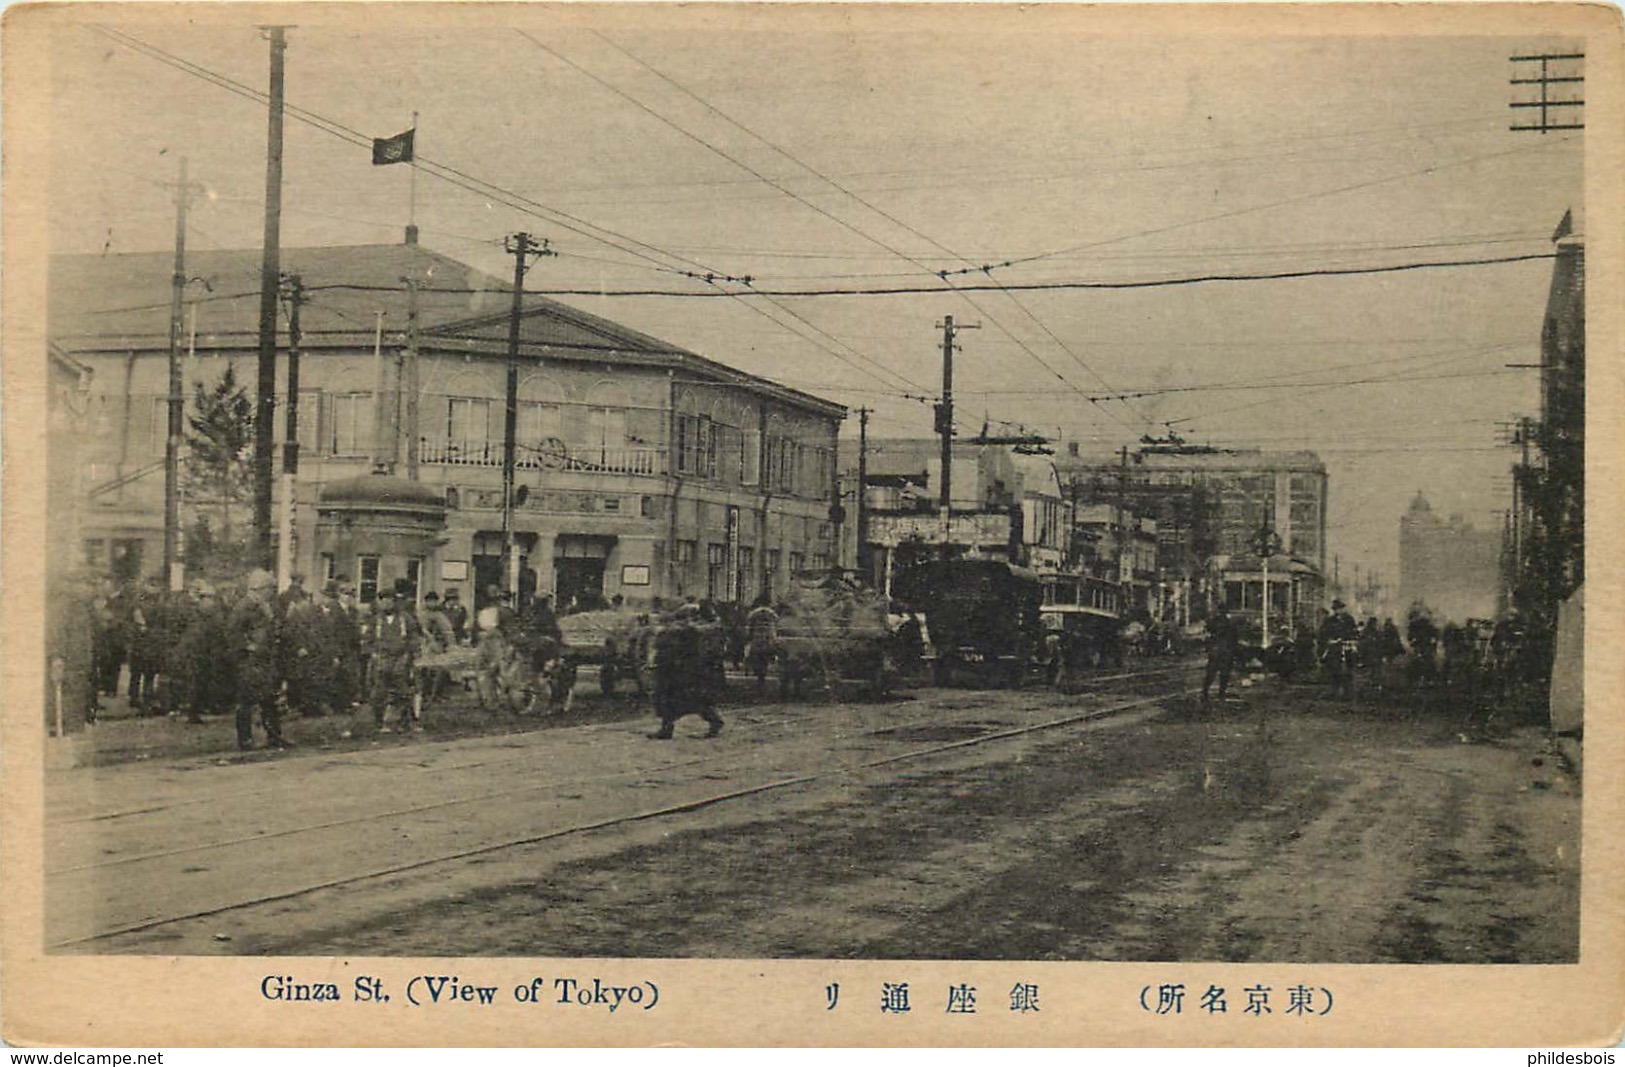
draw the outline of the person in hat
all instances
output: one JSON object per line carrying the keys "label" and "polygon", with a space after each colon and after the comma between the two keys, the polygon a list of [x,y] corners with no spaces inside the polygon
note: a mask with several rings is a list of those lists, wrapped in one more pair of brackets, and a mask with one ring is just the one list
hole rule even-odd
{"label": "person in hat", "polygon": [[320,714],[331,692],[330,649],[327,644],[328,628],[323,612],[295,575],[280,599],[284,631],[283,650],[287,705],[290,711],[302,717],[312,717]]}
{"label": "person in hat", "polygon": [[421,644],[422,632],[416,613],[406,601],[411,591],[410,584],[400,579],[388,592],[381,590],[377,609],[368,624],[372,654],[372,677],[369,698],[378,732],[391,732],[386,713],[393,708],[399,729],[410,731],[414,725],[413,703],[416,692],[415,658]]}
{"label": "person in hat", "polygon": [[1406,635],[1410,648],[1410,660],[1407,665],[1407,673],[1412,683],[1418,686],[1431,686],[1437,677],[1436,662],[1439,630],[1426,606],[1419,601],[1412,605],[1408,613]]}
{"label": "person in hat", "polygon": [[233,611],[230,629],[238,672],[238,690],[236,696],[236,727],[238,748],[245,751],[254,748],[253,719],[257,710],[270,748],[285,748],[291,745],[282,735],[280,706],[281,626],[275,602],[275,579],[267,570],[259,569],[250,573],[245,583],[245,594]]}
{"label": "person in hat", "polygon": [[363,655],[363,634],[364,622],[357,600],[355,587],[349,576],[341,574],[331,583],[335,590],[334,599],[324,614],[334,655],[331,705],[335,711],[344,712],[357,708],[365,694],[366,665]]}
{"label": "person in hat", "polygon": [[[423,635],[421,650],[424,656],[440,656],[454,646],[456,639],[451,624],[442,607],[439,594],[430,590],[424,597],[422,606],[418,609],[417,618]],[[450,686],[450,674],[444,667],[420,667],[418,671],[418,690],[425,700],[437,699]]]}
{"label": "person in hat", "polygon": [[688,714],[699,714],[708,724],[707,738],[715,738],[723,729],[723,721],[713,707],[702,642],[699,605],[686,603],[676,611],[671,619],[657,630],[653,645],[653,705],[660,722],[659,730],[647,736],[657,740],[672,740],[676,721]]}
{"label": "person in hat", "polygon": [[441,608],[452,628],[455,642],[462,645],[467,639],[468,610],[461,600],[458,590],[452,589],[446,592],[442,601]]}
{"label": "person in hat", "polygon": [[1323,664],[1327,669],[1332,682],[1334,696],[1352,696],[1353,672],[1356,664],[1359,633],[1358,625],[1341,599],[1333,599],[1330,613],[1322,626],[1320,636]]}
{"label": "person in hat", "polygon": [[202,724],[204,715],[222,713],[232,702],[237,689],[236,666],[230,647],[228,613],[211,584],[201,579],[194,579],[189,588],[187,601],[177,625],[176,652],[176,703],[186,710],[187,723]]}
{"label": "person in hat", "polygon": [[129,674],[127,695],[130,706],[138,718],[157,713],[157,682],[164,655],[171,642],[168,632],[166,593],[158,576],[148,575],[139,586],[132,588],[130,598],[128,636]]}
{"label": "person in hat", "polygon": [[1216,677],[1218,681],[1218,696],[1221,702],[1225,699],[1240,641],[1240,631],[1236,622],[1227,612],[1223,605],[1219,603],[1206,621],[1207,656],[1201,700],[1206,704],[1210,699],[1210,690]]}

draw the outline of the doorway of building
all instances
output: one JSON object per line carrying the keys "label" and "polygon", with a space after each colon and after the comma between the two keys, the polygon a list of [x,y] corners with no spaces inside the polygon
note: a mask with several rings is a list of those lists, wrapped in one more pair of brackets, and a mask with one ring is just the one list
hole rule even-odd
{"label": "doorway of building", "polygon": [[604,593],[605,560],[598,558],[556,558],[555,563],[555,575],[556,607],[558,611],[579,610],[598,610],[607,604]]}
{"label": "doorway of building", "polygon": [[144,543],[142,539],[114,539],[111,543],[111,572],[116,581],[122,584],[130,584],[135,582],[142,576]]}

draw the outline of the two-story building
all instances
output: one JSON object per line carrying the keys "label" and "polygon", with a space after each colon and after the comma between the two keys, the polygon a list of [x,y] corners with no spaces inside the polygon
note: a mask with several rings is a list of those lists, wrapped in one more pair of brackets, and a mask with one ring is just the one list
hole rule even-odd
{"label": "two-story building", "polygon": [[[966,442],[953,444],[948,514],[941,509],[942,466],[939,438],[873,439],[869,442],[864,500],[867,519],[867,557],[873,570],[863,577],[877,588],[890,589],[890,575],[917,562],[942,556],[1002,559],[1025,564],[1028,551],[1024,532],[1023,479],[1007,448]],[[852,520],[856,490],[856,459],[849,456],[842,480],[848,487],[847,519]],[[847,522],[849,540],[843,559],[856,560],[856,523]]]}
{"label": "two-story building", "polygon": [[[842,406],[752,375],[547,298],[524,296],[520,326],[512,525],[523,588],[555,593],[561,603],[689,597],[739,601],[786,590],[793,572],[832,565],[837,545],[834,474]],[[316,580],[343,575],[359,583],[364,599],[400,577],[422,589],[459,589],[468,600],[503,580],[503,476],[511,286],[438,253],[410,244],[282,250],[282,270],[298,276],[307,298],[301,309],[293,569]],[[50,338],[57,351],[91,370],[87,438],[81,444],[78,551],[91,570],[154,573],[160,570],[172,264],[167,253],[54,258],[51,266]],[[195,416],[194,387],[213,389],[229,366],[252,402],[258,349],[259,251],[190,252],[182,356],[187,415]],[[191,476],[183,478],[183,528],[246,522],[245,496],[223,501]],[[421,537],[381,541],[350,535],[389,511],[409,515]],[[286,400],[286,354],[278,362],[277,455],[281,456]],[[368,481],[375,469],[402,481]]]}

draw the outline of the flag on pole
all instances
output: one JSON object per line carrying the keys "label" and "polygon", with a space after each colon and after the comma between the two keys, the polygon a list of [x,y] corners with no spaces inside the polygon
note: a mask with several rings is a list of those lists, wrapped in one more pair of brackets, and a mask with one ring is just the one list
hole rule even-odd
{"label": "flag on pole", "polygon": [[372,143],[372,165],[388,165],[413,161],[413,144],[415,132],[415,127],[389,138],[374,139]]}

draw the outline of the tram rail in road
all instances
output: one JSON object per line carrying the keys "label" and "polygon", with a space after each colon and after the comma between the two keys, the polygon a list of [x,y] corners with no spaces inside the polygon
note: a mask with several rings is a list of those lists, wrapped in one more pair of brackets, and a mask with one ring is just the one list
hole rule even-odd
{"label": "tram rail in road", "polygon": [[[668,752],[642,739],[642,722],[535,731],[512,757],[458,759],[481,741],[454,741],[444,761],[418,759],[404,768],[371,752],[218,769],[230,779],[220,788],[147,808],[81,813],[52,822],[47,835],[83,834],[101,848],[98,857],[54,865],[47,873],[47,898],[58,913],[47,946],[53,950],[82,950],[99,942],[377,879],[397,877],[559,839],[599,833],[802,786],[836,783],[872,770],[1121,716],[1179,694],[1166,691],[1111,702],[1113,683],[1127,682],[1130,690],[1153,678],[1190,669],[1182,666],[1096,677],[1080,692],[1006,691],[992,708],[987,700],[954,701],[961,691],[935,691],[914,705],[814,705],[761,722],[734,722],[729,745],[708,748],[706,756],[648,763],[633,756]],[[526,779],[474,792],[456,791],[373,811],[385,795],[458,788],[469,772]],[[896,750],[913,729],[954,724],[979,728],[977,735]],[[539,756],[552,765],[571,762],[572,752],[606,770],[552,781],[532,780]],[[629,786],[665,787],[679,794],[665,803],[627,803]],[[185,822],[207,809],[229,836],[202,840]],[[278,773],[278,782],[241,791],[241,774]],[[1092,705],[1061,715],[1018,721],[1081,699]],[[242,828],[266,817],[288,821],[247,833]],[[750,779],[736,788],[716,790],[718,780]],[[902,720],[891,715],[904,706],[922,710]],[[353,812],[335,819],[334,807]]]}

